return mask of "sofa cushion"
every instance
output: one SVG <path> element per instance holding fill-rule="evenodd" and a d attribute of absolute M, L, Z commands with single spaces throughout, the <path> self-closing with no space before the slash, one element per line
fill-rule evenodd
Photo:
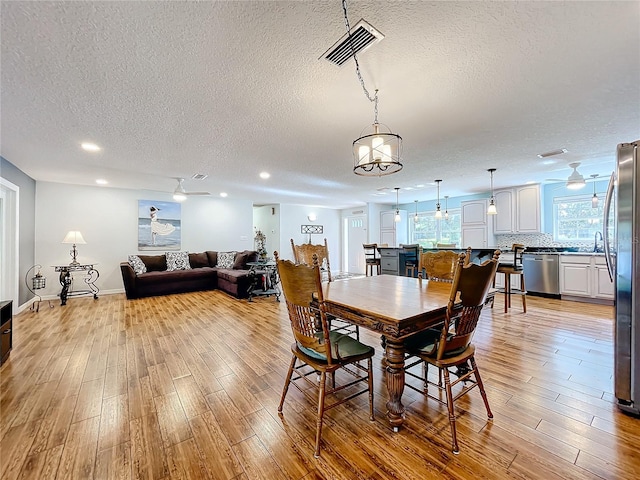
<path fill-rule="evenodd" d="M 244 253 L 248 253 L 246 262 L 254 262 L 258 261 L 258 252 L 254 250 L 245 250 Z"/>
<path fill-rule="evenodd" d="M 209 267 L 209 260 L 207 254 L 203 252 L 204 253 L 189 253 L 189 261 L 191 268 Z"/>
<path fill-rule="evenodd" d="M 144 263 L 148 272 L 159 271 L 167 271 L 166 259 L 165 255 L 139 255 L 139 257 Z"/>
<path fill-rule="evenodd" d="M 246 268 L 246 264 L 248 256 L 248 253 L 244 252 L 237 252 L 234 260 L 233 269 L 237 270 Z"/>
<path fill-rule="evenodd" d="M 215 278 L 216 274 L 216 269 L 209 267 L 204 267 L 204 268 L 181 270 L 158 272 L 160 271 L 149 272 L 139 275 L 136 280 L 140 287 L 146 287 L 161 284 L 165 284 L 188 281 L 196 280 L 198 279 Z"/>
<path fill-rule="evenodd" d="M 207 259 L 208 257 L 208 262 L 210 267 L 215 267 L 217 264 L 217 257 L 218 253 L 215 251 L 206 251 Z"/>
<path fill-rule="evenodd" d="M 239 279 L 244 279 L 248 274 L 248 270 L 228 269 L 222 269 L 218 268 L 217 272 L 218 278 L 228 281 L 231 283 L 238 283 Z"/>
<path fill-rule="evenodd" d="M 148 270 L 147 269 L 144 263 L 139 257 L 138 255 L 129 255 L 128 258 L 128 262 L 131 266 L 136 274 L 137 275 L 144 273 Z"/>
<path fill-rule="evenodd" d="M 165 255 L 166 257 L 167 271 L 184 270 L 190 270 L 191 268 L 189 261 L 189 256 L 188 252 L 184 251 L 180 251 L 176 252 L 166 252 Z"/>
<path fill-rule="evenodd" d="M 218 255 L 216 267 L 220 268 L 227 269 L 232 269 L 235 261 L 236 251 L 232 251 L 228 252 L 219 252 Z"/>

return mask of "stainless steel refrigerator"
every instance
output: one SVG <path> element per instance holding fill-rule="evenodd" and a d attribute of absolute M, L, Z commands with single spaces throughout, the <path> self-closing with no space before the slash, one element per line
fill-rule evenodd
<path fill-rule="evenodd" d="M 604 224 L 605 254 L 610 275 L 615 286 L 615 323 L 614 370 L 615 394 L 620 409 L 636 415 L 640 414 L 640 324 L 638 320 L 638 310 L 640 306 L 640 164 L 638 148 L 640 144 L 640 140 L 630 143 L 618 144 L 616 169 L 611 177 L 606 197 Z"/>

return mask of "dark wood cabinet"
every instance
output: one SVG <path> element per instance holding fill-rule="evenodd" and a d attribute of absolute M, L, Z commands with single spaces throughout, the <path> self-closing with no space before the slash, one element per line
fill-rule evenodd
<path fill-rule="evenodd" d="M 2 301 L 0 304 L 0 366 L 8 357 L 12 347 L 12 301 Z"/>

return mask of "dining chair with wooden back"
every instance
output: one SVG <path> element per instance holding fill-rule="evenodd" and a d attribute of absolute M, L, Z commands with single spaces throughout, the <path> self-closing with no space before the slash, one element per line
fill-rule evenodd
<path fill-rule="evenodd" d="M 434 252 L 421 252 L 418 270 L 419 274 L 419 278 L 422 278 L 423 270 L 428 280 L 447 282 L 453 282 L 456 267 L 459 257 L 458 253 L 448 250 Z"/>
<path fill-rule="evenodd" d="M 419 263 L 420 244 L 411 244 L 409 245 L 401 245 L 402 251 L 401 253 L 404 257 L 405 272 L 405 276 L 409 276 L 414 277 L 418 269 Z"/>
<path fill-rule="evenodd" d="M 526 248 L 524 244 L 514 243 L 511 250 L 513 254 L 513 261 L 498 265 L 497 273 L 504 273 L 504 289 L 500 289 L 505 295 L 504 311 L 506 314 L 511 306 L 511 295 L 516 294 L 521 296 L 522 302 L 523 313 L 526 313 L 526 295 L 527 293 L 525 283 L 523 263 L 523 254 Z M 514 289 L 511 285 L 511 276 L 517 276 L 519 279 L 519 288 Z"/>
<path fill-rule="evenodd" d="M 373 277 L 373 270 L 375 266 L 378 276 L 381 272 L 381 259 L 378 253 L 378 246 L 375 242 L 370 244 L 363 244 L 364 253 L 365 257 L 365 270 L 366 276 L 369 276 L 369 272 Z"/>
<path fill-rule="evenodd" d="M 317 255 L 320 265 L 322 275 L 331 283 L 332 280 L 327 240 L 325 237 L 324 241 L 324 245 L 320 244 L 306 244 L 296 245 L 293 239 L 290 240 L 293 252 L 294 262 L 300 264 L 313 265 L 313 254 Z"/>
<path fill-rule="evenodd" d="M 456 430 L 454 402 L 475 387 L 479 388 L 489 419 L 493 418 L 475 358 L 475 347 L 471 342 L 483 307 L 497 269 L 500 251 L 496 250 L 492 259 L 486 261 L 480 265 L 471 263 L 465 264 L 465 253 L 460 253 L 456 266 L 444 322 L 441 327 L 427 330 L 409 338 L 404 344 L 409 356 L 418 357 L 417 361 L 405 365 L 405 374 L 421 380 L 423 387 L 419 388 L 407 382 L 406 386 L 415 390 L 447 406 L 452 440 L 452 450 L 454 454 L 459 453 Z M 444 387 L 441 380 L 437 384 L 428 378 L 428 365 L 436 366 L 444 377 Z M 409 370 L 422 363 L 422 375 L 415 374 Z M 452 388 L 462 382 L 462 389 L 453 396 Z M 437 387 L 439 395 L 429 393 L 428 386 Z M 441 399 L 443 391 L 446 397 L 446 402 Z M 452 383 L 450 373 L 456 377 Z"/>
<path fill-rule="evenodd" d="M 294 341 L 291 346 L 292 356 L 278 409 L 281 415 L 289 386 L 293 385 L 309 398 L 317 402 L 317 419 L 314 457 L 319 457 L 324 412 L 360 395 L 369 392 L 369 419 L 374 422 L 372 358 L 375 352 L 373 348 L 358 341 L 350 336 L 329 330 L 325 309 L 320 270 L 318 265 L 295 264 L 291 261 L 279 259 L 278 253 L 274 252 L 282 289 L 285 299 Z M 335 373 L 338 369 L 351 374 L 355 379 L 335 387 Z M 335 401 L 328 406 L 324 400 L 330 395 Z M 332 383 L 328 386 L 326 380 L 327 374 L 332 375 Z M 310 387 L 317 392 L 317 397 L 313 397 L 309 391 Z M 332 394 L 349 389 L 337 398 Z M 356 388 L 362 382 L 366 382 L 367 388 Z M 315 381 L 315 373 L 319 373 L 319 382 Z"/>

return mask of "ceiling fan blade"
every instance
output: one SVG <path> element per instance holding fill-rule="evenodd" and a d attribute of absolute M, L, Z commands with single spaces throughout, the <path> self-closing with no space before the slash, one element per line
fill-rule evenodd
<path fill-rule="evenodd" d="M 183 192 L 183 194 L 188 195 L 201 195 L 199 196 L 206 195 L 211 195 L 210 192 L 193 192 L 185 191 L 187 192 Z"/>

